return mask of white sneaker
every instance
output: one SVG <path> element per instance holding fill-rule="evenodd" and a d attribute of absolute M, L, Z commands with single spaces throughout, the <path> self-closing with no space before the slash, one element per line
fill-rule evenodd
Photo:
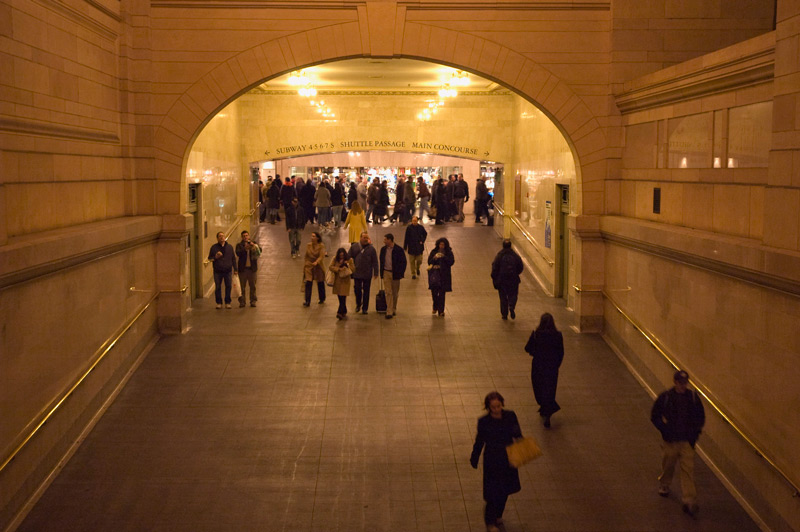
<path fill-rule="evenodd" d="M 225 304 L 225 308 L 227 309 L 231 309 L 232 308 L 230 304 Z"/>
<path fill-rule="evenodd" d="M 216 309 L 222 309 L 223 307 L 223 305 L 221 304 L 217 304 L 216 307 Z"/>

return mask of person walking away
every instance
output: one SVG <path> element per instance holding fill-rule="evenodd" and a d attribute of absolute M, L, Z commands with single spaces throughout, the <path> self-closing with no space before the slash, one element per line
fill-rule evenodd
<path fill-rule="evenodd" d="M 484 214 L 488 217 L 488 206 L 489 196 L 488 189 L 483 179 L 478 177 L 476 185 L 475 213 L 476 219 L 476 223 L 481 223 Z"/>
<path fill-rule="evenodd" d="M 477 469 L 481 453 L 483 450 L 483 496 L 485 503 L 484 519 L 488 532 L 499 532 L 499 526 L 503 525 L 502 517 L 509 495 L 519 492 L 521 488 L 518 470 L 509 464 L 506 447 L 522 437 L 521 429 L 515 412 L 504 409 L 504 397 L 494 390 L 484 398 L 484 408 L 489 413 L 478 419 L 477 432 L 470 460 L 471 467 Z"/>
<path fill-rule="evenodd" d="M 329 270 L 335 274 L 334 281 L 331 292 L 337 296 L 339 304 L 336 316 L 339 320 L 346 319 L 347 311 L 346 299 L 350 292 L 351 277 L 355 268 L 354 262 L 348 255 L 348 251 L 343 248 L 339 248 L 336 253 L 329 266 Z"/>
<path fill-rule="evenodd" d="M 447 219 L 448 215 L 448 206 L 446 190 L 446 186 L 443 179 L 441 177 L 436 184 L 436 188 L 433 192 L 433 201 L 436 207 L 436 217 L 435 215 L 436 225 L 443 225 Z"/>
<path fill-rule="evenodd" d="M 378 190 L 378 199 L 376 203 L 375 210 L 373 217 L 373 223 L 375 223 L 375 217 L 378 216 L 378 223 L 383 223 L 386 219 L 390 202 L 388 187 L 388 183 L 385 179 L 381 184 Z"/>
<path fill-rule="evenodd" d="M 469 201 L 469 187 L 464 178 L 463 174 L 458 174 L 458 180 L 456 181 L 453 195 L 456 203 L 457 217 L 457 222 L 464 222 L 465 218 L 463 209 L 466 201 Z"/>
<path fill-rule="evenodd" d="M 559 368 L 563 360 L 564 353 L 562 333 L 556 329 L 552 315 L 548 313 L 541 314 L 539 326 L 532 332 L 524 350 L 532 356 L 531 375 L 531 380 L 535 398 L 540 407 L 539 412 L 545 428 L 551 428 L 551 416 L 561 408 L 555 400 L 556 394 Z"/>
<path fill-rule="evenodd" d="M 512 248 L 512 244 L 509 239 L 505 239 L 502 244 L 502 248 L 497 254 L 492 264 L 491 276 L 494 288 L 498 290 L 500 301 L 500 308 L 502 319 L 505 321 L 510 313 L 511 319 L 515 319 L 515 307 L 517 302 L 520 280 L 520 276 L 523 270 L 523 263 L 521 258 Z"/>
<path fill-rule="evenodd" d="M 405 210 L 401 222 L 406 225 L 410 221 L 415 209 L 416 199 L 416 194 L 414 188 L 414 181 L 409 177 L 405 184 L 404 196 Z"/>
<path fill-rule="evenodd" d="M 316 188 L 311 178 L 308 178 L 308 181 L 299 189 L 298 196 L 299 202 L 301 206 L 305 211 L 308 222 L 314 224 L 316 217 L 316 212 L 314 204 L 314 201 L 316 193 Z M 298 183 L 302 183 L 304 179 L 300 178 L 297 178 Z"/>
<path fill-rule="evenodd" d="M 317 283 L 319 299 L 318 303 L 323 304 L 326 298 L 325 287 L 325 274 L 322 264 L 325 254 L 325 248 L 322 242 L 321 235 L 316 231 L 311 233 L 311 240 L 307 246 L 304 261 L 303 277 L 305 284 L 305 296 L 304 307 L 310 306 L 311 295 L 312 291 L 312 283 L 316 281 Z"/>
<path fill-rule="evenodd" d="M 399 295 L 400 281 L 404 276 L 407 265 L 406 255 L 400 246 L 395 245 L 393 233 L 386 233 L 384 240 L 384 245 L 381 249 L 380 254 L 380 275 L 383 280 L 386 296 L 387 311 L 385 319 L 392 319 L 396 314 L 397 300 Z"/>
<path fill-rule="evenodd" d="M 343 225 L 342 214 L 344 207 L 346 193 L 341 178 L 337 178 L 334 182 L 331 194 L 331 207 L 334 225 L 336 227 Z"/>
<path fill-rule="evenodd" d="M 267 201 L 267 213 L 269 224 L 275 224 L 281 204 L 281 187 L 279 179 L 274 179 L 266 193 Z"/>
<path fill-rule="evenodd" d="M 347 194 L 347 209 L 351 210 L 356 202 L 358 202 L 359 196 L 356 184 L 354 182 L 350 182 L 349 188 Z"/>
<path fill-rule="evenodd" d="M 420 267 L 422 260 L 422 256 L 424 252 L 424 246 L 427 236 L 427 232 L 423 226 L 419 224 L 419 219 L 416 215 L 411 218 L 411 224 L 407 226 L 405 234 L 403 248 L 408 254 L 410 260 L 412 279 L 416 279 L 420 274 Z"/>
<path fill-rule="evenodd" d="M 430 211 L 430 204 L 431 194 L 429 189 L 422 177 L 418 177 L 418 197 L 420 202 L 418 216 L 421 222 L 423 219 L 423 213 L 426 213 L 429 221 L 431 220 Z"/>
<path fill-rule="evenodd" d="M 368 187 L 368 183 L 367 179 L 362 176 L 358 177 L 358 183 L 356 187 L 357 193 L 358 195 L 357 200 L 361 205 L 362 211 L 367 212 L 367 203 Z"/>
<path fill-rule="evenodd" d="M 216 309 L 223 309 L 222 286 L 223 281 L 225 285 L 225 290 L 224 305 L 226 309 L 231 309 L 231 304 L 232 272 L 236 273 L 237 268 L 236 257 L 233 246 L 227 243 L 223 232 L 218 232 L 216 236 L 218 242 L 211 246 L 208 257 L 208 260 L 213 262 L 213 272 L 215 287 L 215 291 Z"/>
<path fill-rule="evenodd" d="M 331 220 L 331 194 L 326 185 L 326 181 L 324 181 L 317 189 L 314 196 L 314 203 L 317 209 L 317 221 L 319 225 L 325 225 Z"/>
<path fill-rule="evenodd" d="M 680 370 L 673 375 L 674 386 L 660 394 L 654 402 L 651 413 L 651 422 L 662 434 L 662 472 L 660 476 L 658 493 L 663 497 L 669 496 L 676 463 L 680 463 L 680 477 L 682 496 L 682 510 L 694 518 L 699 510 L 696 500 L 697 496 L 694 475 L 695 446 L 704 425 L 705 419 L 704 407 L 700 398 L 695 390 L 689 388 L 689 376 L 686 371 Z"/>
<path fill-rule="evenodd" d="M 365 315 L 368 313 L 371 281 L 373 279 L 377 279 L 379 274 L 379 262 L 377 253 L 371 242 L 368 232 L 366 230 L 361 233 L 359 241 L 352 244 L 348 252 L 348 256 L 353 260 L 354 266 L 353 276 L 354 291 L 356 303 L 355 313 L 360 312 Z"/>
<path fill-rule="evenodd" d="M 367 220 L 361 207 L 360 202 L 354 202 L 353 207 L 348 214 L 345 221 L 344 226 L 348 228 L 348 240 L 351 244 L 357 242 L 360 238 L 361 233 L 367 230 Z"/>
<path fill-rule="evenodd" d="M 301 241 L 301 233 L 306 224 L 306 220 L 305 211 L 299 205 L 298 199 L 296 197 L 292 199 L 289 207 L 285 209 L 285 223 L 289 238 L 292 258 L 298 258 L 299 252 Z"/>
<path fill-rule="evenodd" d="M 375 210 L 379 197 L 380 180 L 377 177 L 368 188 L 366 199 L 367 204 L 366 217 L 367 221 L 375 224 Z"/>
<path fill-rule="evenodd" d="M 256 307 L 257 297 L 256 290 L 257 268 L 258 257 L 261 255 L 261 249 L 256 243 L 251 241 L 249 232 L 245 230 L 241 232 L 241 240 L 237 245 L 235 250 L 238 260 L 238 273 L 241 289 L 241 293 L 238 299 L 240 308 L 246 306 L 245 289 L 249 283 L 250 307 Z"/>
<path fill-rule="evenodd" d="M 266 198 L 266 190 L 263 180 L 259 179 L 258 181 L 259 193 L 259 222 L 262 223 L 266 221 L 266 213 L 267 209 Z"/>
<path fill-rule="evenodd" d="M 446 200 L 446 212 L 445 221 L 449 222 L 454 220 L 457 214 L 457 209 L 454 196 L 456 177 L 454 174 L 448 177 L 448 180 L 444 187 Z"/>
<path fill-rule="evenodd" d="M 429 288 L 431 291 L 433 302 L 433 314 L 438 313 L 439 317 L 444 317 L 445 313 L 445 298 L 446 292 L 452 291 L 452 283 L 451 268 L 454 263 L 454 256 L 447 238 L 439 238 L 436 242 L 434 249 L 430 253 L 428 258 L 429 272 Z"/>
<path fill-rule="evenodd" d="M 405 209 L 404 197 L 405 187 L 405 179 L 402 177 L 398 177 L 395 190 L 395 201 L 393 213 L 390 218 L 390 222 L 393 223 L 398 220 L 402 223 L 402 213 Z"/>

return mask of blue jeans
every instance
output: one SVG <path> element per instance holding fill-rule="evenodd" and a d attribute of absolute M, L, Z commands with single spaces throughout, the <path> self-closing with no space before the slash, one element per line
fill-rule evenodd
<path fill-rule="evenodd" d="M 337 206 L 333 206 L 332 208 L 333 220 L 334 221 L 336 226 L 340 226 L 343 223 L 341 219 L 342 213 L 343 205 L 339 205 Z"/>
<path fill-rule="evenodd" d="M 221 288 L 224 279 L 225 287 L 225 297 L 224 301 L 227 305 L 231 303 L 232 273 L 232 271 L 222 272 L 218 271 L 214 271 L 215 295 L 216 304 L 222 304 L 223 302 Z"/>

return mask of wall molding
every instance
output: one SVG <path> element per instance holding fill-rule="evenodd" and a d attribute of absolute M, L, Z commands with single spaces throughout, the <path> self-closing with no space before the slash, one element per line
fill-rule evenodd
<path fill-rule="evenodd" d="M 589 1 L 578 2 L 562 1 L 537 2 L 533 1 L 512 1 L 504 2 L 479 0 L 475 1 L 445 2 L 441 1 L 420 3 L 419 1 L 406 0 L 397 3 L 409 10 L 423 11 L 438 10 L 457 11 L 470 10 L 485 10 L 498 11 L 502 10 L 525 11 L 610 11 L 612 5 L 607 1 L 599 1 L 595 2 Z"/>
<path fill-rule="evenodd" d="M 120 33 L 118 28 L 114 28 L 90 17 L 64 2 L 60 0 L 35 0 L 38 4 L 55 12 L 91 31 L 109 40 L 114 41 L 118 38 Z M 119 23 L 121 17 L 117 14 L 115 14 L 103 6 L 97 4 L 92 0 L 85 0 L 87 4 L 99 10 Z"/>
<path fill-rule="evenodd" d="M 793 279 L 776 275 L 729 261 L 715 259 L 695 253 L 652 239 L 641 238 L 641 233 L 634 236 L 624 229 L 601 227 L 602 236 L 604 240 L 621 246 L 639 251 L 675 262 L 698 268 L 754 285 L 783 293 L 795 297 L 800 297 L 800 279 Z M 800 271 L 800 259 L 789 252 L 773 249 L 773 254 L 782 255 L 784 268 L 793 263 L 797 264 L 796 271 Z M 668 242 L 679 242 L 679 239 L 671 238 L 674 234 L 664 231 L 665 238 L 659 239 Z M 739 249 L 751 247 L 755 246 L 739 246 Z M 759 254 L 760 250 L 751 250 Z M 649 231 L 647 237 L 653 234 Z M 704 241 L 709 241 L 707 236 Z M 770 260 L 765 257 L 765 262 Z M 761 253 L 767 254 L 761 249 Z"/>
<path fill-rule="evenodd" d="M 624 114 L 716 94 L 772 82 L 774 78 L 775 45 L 773 41 L 770 47 L 705 66 L 701 60 L 697 63 L 701 66 L 687 73 L 664 79 L 655 79 L 647 81 L 652 75 L 633 82 L 640 86 L 615 95 L 617 107 Z M 681 65 L 691 64 L 692 60 Z"/>
<path fill-rule="evenodd" d="M 3 116 L 0 119 L 0 131 L 41 136 L 109 144 L 120 144 L 120 137 L 114 133 L 71 125 L 43 122 L 22 118 Z"/>
<path fill-rule="evenodd" d="M 335 90 L 317 89 L 317 97 L 322 96 L 426 96 L 438 98 L 438 90 Z M 242 95 L 252 94 L 282 96 L 297 96 L 297 90 L 279 89 L 270 89 L 259 86 Z M 510 96 L 514 94 L 509 90 L 502 89 L 497 89 L 489 91 L 472 91 L 458 90 L 459 97 L 468 96 Z"/>

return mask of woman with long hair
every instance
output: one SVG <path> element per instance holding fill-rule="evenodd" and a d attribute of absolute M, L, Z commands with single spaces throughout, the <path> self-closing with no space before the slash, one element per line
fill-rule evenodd
<path fill-rule="evenodd" d="M 557 330 L 552 314 L 546 313 L 541 315 L 539 326 L 532 333 L 524 349 L 532 356 L 531 380 L 535 398 L 540 407 L 539 411 L 546 429 L 551 427 L 551 416 L 561 408 L 555 400 L 557 387 L 559 368 L 563 360 L 564 352 L 562 333 Z"/>
<path fill-rule="evenodd" d="M 347 314 L 346 299 L 350 292 L 351 276 L 355 270 L 354 261 L 350 258 L 346 249 L 342 247 L 338 249 L 335 256 L 329 266 L 329 270 L 335 274 L 332 292 L 338 296 L 339 304 L 336 316 L 339 320 L 345 319 Z"/>
<path fill-rule="evenodd" d="M 454 255 L 447 238 L 442 237 L 437 240 L 433 250 L 431 250 L 428 259 L 428 281 L 432 296 L 433 302 L 433 313 L 443 317 L 445 312 L 445 293 L 452 291 L 452 285 L 451 268 L 454 263 Z"/>
<path fill-rule="evenodd" d="M 504 397 L 494 390 L 485 396 L 484 407 L 488 414 L 478 419 L 477 432 L 470 460 L 471 466 L 477 469 L 480 456 L 483 449 L 483 497 L 486 502 L 484 516 L 487 532 L 498 532 L 503 523 L 502 518 L 508 496 L 521 490 L 518 470 L 509 464 L 506 447 L 522 436 L 521 429 L 516 415 L 513 411 L 504 409 Z"/>
<path fill-rule="evenodd" d="M 312 291 L 312 284 L 315 280 L 318 286 L 319 304 L 323 304 L 326 298 L 325 289 L 325 274 L 322 264 L 325 254 L 325 247 L 322 242 L 322 238 L 319 232 L 315 231 L 311 233 L 311 240 L 308 244 L 304 259 L 304 268 L 305 296 L 304 307 L 310 306 L 311 295 Z"/>
<path fill-rule="evenodd" d="M 348 237 L 351 244 L 359 241 L 361 233 L 367 230 L 367 221 L 363 210 L 359 201 L 355 201 L 345 220 L 345 227 L 348 227 Z"/>

